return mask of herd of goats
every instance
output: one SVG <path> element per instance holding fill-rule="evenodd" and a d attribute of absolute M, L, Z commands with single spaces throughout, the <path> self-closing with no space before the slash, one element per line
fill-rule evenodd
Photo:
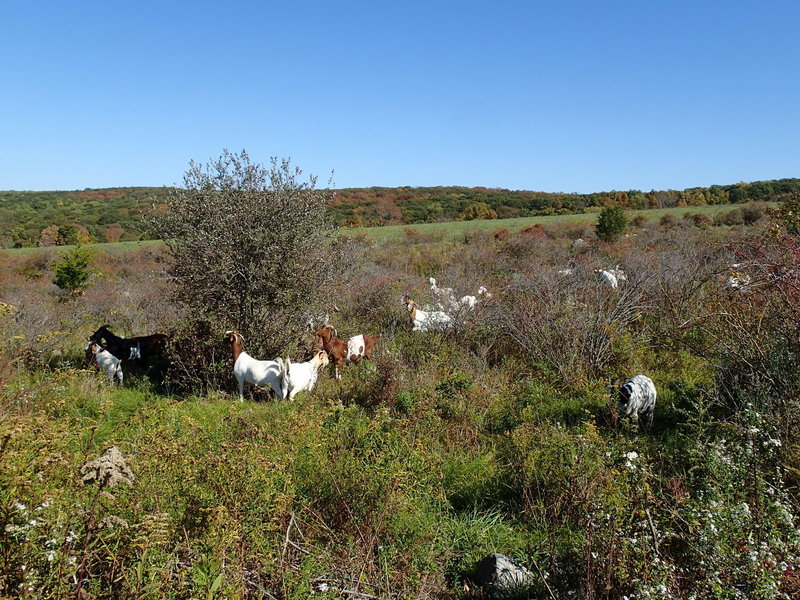
<path fill-rule="evenodd" d="M 308 362 L 292 363 L 290 359 L 260 360 L 254 358 L 244 351 L 242 335 L 235 331 L 225 331 L 225 337 L 231 345 L 233 361 L 233 372 L 238 384 L 240 401 L 244 400 L 244 384 L 249 383 L 257 387 L 268 389 L 279 399 L 292 399 L 301 391 L 312 391 L 317 381 L 320 371 L 332 362 L 335 379 L 341 379 L 340 368 L 346 363 L 354 363 L 371 358 L 380 337 L 360 334 L 345 340 L 338 338 L 336 329 L 329 323 L 330 314 L 308 320 L 308 325 L 314 332 L 317 350 Z M 145 361 L 149 358 L 164 356 L 170 337 L 162 333 L 123 339 L 115 335 L 104 324 L 87 339 L 86 356 L 98 371 L 103 371 L 112 383 L 123 383 L 122 361 Z M 465 312 L 473 310 L 481 302 L 491 299 L 493 295 L 482 285 L 475 295 L 467 295 L 457 298 L 453 289 L 438 287 L 435 278 L 429 277 L 429 283 L 435 306 L 422 309 L 407 295 L 402 297 L 403 304 L 409 313 L 413 331 L 432 331 L 448 329 Z M 653 380 L 640 373 L 627 381 L 619 388 L 618 407 L 619 417 L 636 416 L 645 429 L 651 427 L 657 393 Z M 594 270 L 601 282 L 613 289 L 628 279 L 618 264 L 615 268 Z M 559 270 L 560 275 L 571 275 L 571 269 Z"/>

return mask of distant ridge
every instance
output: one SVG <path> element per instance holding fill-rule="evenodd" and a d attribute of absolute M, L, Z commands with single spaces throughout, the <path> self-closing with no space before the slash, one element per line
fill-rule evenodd
<path fill-rule="evenodd" d="M 333 190 L 330 214 L 338 226 L 352 227 L 413 224 L 474 218 L 506 218 L 581 213 L 589 209 L 614 204 L 636 209 L 738 203 L 754 201 L 774 201 L 787 194 L 800 194 L 800 179 L 792 178 L 706 187 L 644 192 L 639 190 L 613 191 L 582 194 L 540 192 L 477 187 L 406 187 L 390 188 L 376 187 Z M 70 241 L 70 235 L 81 241 L 125 241 L 148 239 L 141 225 L 141 212 L 165 200 L 172 187 L 116 187 L 73 191 L 0 191 L 0 247 L 31 246 L 54 240 Z"/>

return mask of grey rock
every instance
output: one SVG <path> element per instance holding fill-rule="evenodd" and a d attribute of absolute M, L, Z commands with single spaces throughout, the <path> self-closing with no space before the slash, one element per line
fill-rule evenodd
<path fill-rule="evenodd" d="M 527 598 L 534 581 L 533 573 L 525 567 L 507 556 L 499 553 L 494 553 L 480 560 L 474 570 L 474 582 L 478 585 L 483 587 L 490 596 L 497 598 Z"/>
<path fill-rule="evenodd" d="M 134 482 L 134 476 L 127 464 L 118 447 L 114 446 L 109 448 L 98 458 L 83 465 L 80 470 L 82 476 L 82 480 L 85 485 L 96 483 L 102 487 L 114 487 L 118 485 L 126 485 L 131 486 Z"/>

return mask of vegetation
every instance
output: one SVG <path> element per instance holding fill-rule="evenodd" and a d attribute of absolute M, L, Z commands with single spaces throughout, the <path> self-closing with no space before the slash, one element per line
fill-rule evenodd
<path fill-rule="evenodd" d="M 623 209 L 619 206 L 608 206 L 601 211 L 596 229 L 596 234 L 599 239 L 603 241 L 612 242 L 617 241 L 624 233 L 627 226 L 627 218 Z"/>
<path fill-rule="evenodd" d="M 800 193 L 800 179 L 776 180 L 688 189 L 644 192 L 637 190 L 601 192 L 589 194 L 554 193 L 481 188 L 447 187 L 414 188 L 410 187 L 347 189 L 332 191 L 327 213 L 337 226 L 351 228 L 456 221 L 471 205 L 487 205 L 481 214 L 504 219 L 527 217 L 578 214 L 616 204 L 628 210 L 638 210 L 686 207 L 693 210 L 698 207 L 755 202 L 775 202 L 785 196 Z M 163 205 L 174 190 L 170 188 L 111 188 L 98 190 L 38 192 L 0 191 L 0 247 L 6 248 L 71 243 L 64 236 L 81 227 L 82 243 L 146 240 L 150 235 L 139 214 L 153 205 Z"/>
<path fill-rule="evenodd" d="M 54 278 L 53 283 L 61 289 L 64 290 L 72 297 L 78 296 L 84 293 L 89 284 L 89 279 L 92 273 L 89 267 L 90 259 L 90 255 L 89 251 L 78 246 L 64 250 L 60 253 L 58 259 L 53 265 Z"/>
<path fill-rule="evenodd" d="M 269 399 L 260 391 L 239 403 L 222 330 L 195 331 L 209 353 L 201 358 L 225 376 L 177 388 L 126 368 L 125 387 L 115 388 L 82 365 L 86 335 L 107 321 L 122 336 L 167 331 L 185 335 L 186 318 L 161 267 L 170 258 L 164 245 L 99 249 L 92 255 L 93 285 L 72 302 L 61 302 L 51 276 L 56 256 L 50 247 L 31 253 L 0 254 L 0 596 L 40 598 L 479 598 L 469 576 L 477 560 L 494 551 L 508 554 L 534 572 L 533 598 L 786 599 L 800 595 L 800 436 L 800 280 L 800 246 L 788 202 L 768 215 L 763 209 L 716 216 L 697 210 L 633 224 L 635 236 L 599 244 L 592 221 L 549 223 L 496 235 L 490 228 L 452 239 L 412 229 L 400 240 L 376 244 L 363 235 L 351 240 L 346 262 L 332 256 L 339 276 L 326 287 L 326 299 L 341 309 L 333 318 L 341 337 L 363 332 L 383 335 L 375 361 L 345 367 L 340 383 L 324 372 L 315 390 L 291 402 Z M 404 293 L 429 304 L 428 275 L 464 294 L 483 284 L 494 294 L 450 331 L 414 334 L 398 298 Z M 607 387 L 639 372 L 651 376 L 659 391 L 653 430 L 641 432 L 634 420 L 619 419 Z M 118 447 L 132 474 L 129 484 L 84 483 L 81 468 L 112 446 Z M 600 285 L 592 269 L 621 263 L 629 279 L 616 291 Z M 305 357 L 301 344 L 288 344 L 279 350 L 297 361 Z M 750 279 L 744 289 L 726 285 L 733 271 Z M 257 330 L 246 342 L 269 344 Z"/>

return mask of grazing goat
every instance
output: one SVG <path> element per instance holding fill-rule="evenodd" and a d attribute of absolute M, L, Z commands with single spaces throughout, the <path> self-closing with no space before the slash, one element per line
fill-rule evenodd
<path fill-rule="evenodd" d="M 460 305 L 456 301 L 454 290 L 451 288 L 441 288 L 437 286 L 436 281 L 432 276 L 429 280 L 432 297 L 436 303 L 438 308 L 443 311 L 458 310 Z"/>
<path fill-rule="evenodd" d="M 612 272 L 608 270 L 599 269 L 595 269 L 594 272 L 598 275 L 601 282 L 607 285 L 613 289 L 617 289 L 619 284 L 617 276 Z"/>
<path fill-rule="evenodd" d="M 318 370 L 325 367 L 329 361 L 327 353 L 323 350 L 319 350 L 310 361 L 299 363 L 292 363 L 288 357 L 284 363 L 284 369 L 282 373 L 282 388 L 288 391 L 288 400 L 293 400 L 296 394 L 302 391 L 306 391 L 311 392 L 318 378 Z"/>
<path fill-rule="evenodd" d="M 627 276 L 619 264 L 618 264 L 612 269 L 608 269 L 608 273 L 609 272 L 614 275 L 617 279 L 618 283 L 622 283 L 627 281 Z"/>
<path fill-rule="evenodd" d="M 326 313 L 322 313 L 306 314 L 306 325 L 310 331 L 314 331 L 320 327 L 329 324 L 331 316 L 327 311 Z M 334 304 L 330 312 L 338 313 L 340 309 Z"/>
<path fill-rule="evenodd" d="M 86 347 L 87 356 L 90 352 L 93 355 L 95 363 L 98 369 L 104 371 L 112 384 L 117 380 L 120 386 L 123 384 L 123 373 L 120 359 L 116 357 L 97 342 L 90 342 Z"/>
<path fill-rule="evenodd" d="M 459 301 L 459 307 L 463 308 L 474 309 L 478 302 L 484 299 L 487 300 L 492 298 L 492 294 L 488 292 L 487 288 L 483 286 L 480 286 L 475 296 L 471 295 L 463 296 Z"/>
<path fill-rule="evenodd" d="M 343 364 L 347 355 L 348 347 L 348 343 L 343 340 L 337 338 L 337 333 L 334 327 L 326 324 L 314 333 L 322 343 L 322 347 L 325 351 L 333 364 L 335 377 L 337 380 L 342 378 L 339 372 L 339 367 Z"/>
<path fill-rule="evenodd" d="M 360 334 L 349 338 L 347 345 L 347 352 L 345 358 L 347 362 L 357 362 L 364 358 L 370 360 L 376 345 L 380 339 L 381 335 L 372 336 Z"/>
<path fill-rule="evenodd" d="M 269 387 L 279 399 L 285 399 L 288 392 L 286 387 L 288 380 L 283 375 L 285 368 L 283 361 L 280 357 L 274 361 L 255 359 L 245 352 L 242 345 L 243 337 L 235 331 L 226 331 L 225 335 L 231 344 L 234 364 L 233 371 L 239 387 L 239 400 L 243 401 L 244 382 L 247 382 L 259 387 Z"/>
<path fill-rule="evenodd" d="M 117 358 L 121 360 L 136 360 L 145 361 L 150 357 L 162 356 L 167 348 L 169 337 L 164 334 L 155 334 L 130 338 L 122 338 L 115 335 L 108 329 L 109 325 L 103 325 L 89 337 L 88 341 L 100 344 L 104 342 L 107 350 Z"/>
<path fill-rule="evenodd" d="M 422 311 L 414 301 L 405 296 L 403 302 L 410 314 L 413 326 L 412 331 L 442 330 L 452 325 L 453 321 L 452 317 L 443 311 Z"/>
<path fill-rule="evenodd" d="M 741 269 L 746 266 L 744 263 L 734 263 L 729 265 L 731 270 L 731 272 L 726 281 L 725 286 L 730 289 L 743 291 L 751 284 L 752 280 L 749 274 L 745 273 Z"/>
<path fill-rule="evenodd" d="M 637 415 L 640 423 L 648 430 L 652 425 L 657 393 L 653 381 L 647 376 L 639 374 L 626 381 L 619 390 L 618 405 L 618 412 L 620 417 L 632 415 Z"/>

